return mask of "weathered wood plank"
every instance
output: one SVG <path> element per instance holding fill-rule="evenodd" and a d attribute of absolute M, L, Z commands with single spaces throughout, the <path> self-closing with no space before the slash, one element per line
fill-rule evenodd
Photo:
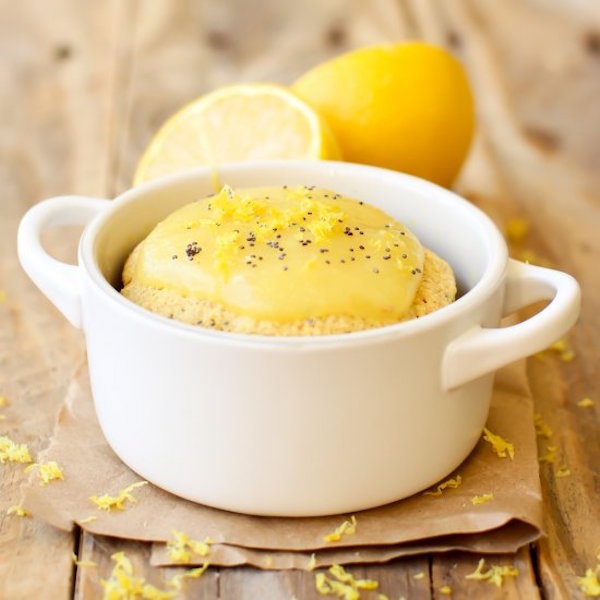
<path fill-rule="evenodd" d="M 0 410 L 7 418 L 0 422 L 0 433 L 6 433 L 17 441 L 28 443 L 34 455 L 45 447 L 52 433 L 55 412 L 66 394 L 72 374 L 84 358 L 83 338 L 58 313 L 25 276 L 18 265 L 15 240 L 18 221 L 30 204 L 52 195 L 63 193 L 105 194 L 107 173 L 106 128 L 109 117 L 109 94 L 115 37 L 113 29 L 114 3 L 78 2 L 55 0 L 41 5 L 35 1 L 25 0 L 17 3 L 3 3 L 0 24 L 0 48 L 3 64 L 0 74 L 0 181 L 2 189 L 0 228 L 0 288 L 5 292 L 6 300 L 0 304 L 0 394 L 9 398 L 9 407 Z M 0 598 L 71 597 L 74 569 L 71 559 L 75 538 L 32 519 L 6 516 L 7 507 L 20 502 L 20 486 L 25 476 L 21 465 L 0 465 Z M 77 238 L 74 232 L 47 235 L 46 244 L 52 254 L 71 259 Z"/>
<path fill-rule="evenodd" d="M 434 557 L 432 565 L 432 590 L 434 598 L 449 597 L 443 593 L 443 588 L 448 586 L 453 597 L 472 597 L 485 600 L 490 599 L 517 599 L 532 600 L 540 597 L 528 549 L 524 548 L 515 555 L 500 555 L 487 557 L 485 571 L 492 565 L 513 567 L 519 571 L 519 575 L 505 577 L 500 588 L 488 581 L 470 580 L 465 577 L 475 571 L 480 557 L 470 556 L 463 553 L 454 553 Z"/>

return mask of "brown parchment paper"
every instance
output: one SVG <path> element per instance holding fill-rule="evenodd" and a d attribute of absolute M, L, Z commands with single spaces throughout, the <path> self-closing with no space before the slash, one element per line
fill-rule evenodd
<path fill-rule="evenodd" d="M 340 563 L 353 561 L 356 552 L 362 553 L 360 562 L 388 560 L 403 554 L 458 549 L 480 551 L 487 538 L 500 553 L 527 543 L 539 536 L 542 525 L 542 505 L 531 400 L 523 361 L 498 372 L 488 423 L 489 428 L 512 442 L 517 447 L 514 461 L 498 458 L 482 440 L 468 458 L 452 475 L 461 474 L 462 484 L 458 489 L 445 491 L 440 497 L 419 495 L 385 506 L 357 513 L 358 525 L 356 533 L 334 544 L 327 544 L 322 537 L 335 529 L 348 515 L 313 518 L 275 518 L 247 516 L 202 506 L 182 499 L 151 485 L 134 490 L 137 504 L 129 504 L 127 510 L 106 512 L 96 508 L 89 499 L 90 495 L 113 494 L 141 478 L 119 460 L 105 441 L 95 416 L 86 365 L 82 367 L 73 380 L 58 416 L 53 438 L 40 461 L 55 460 L 64 470 L 65 479 L 40 488 L 33 474 L 25 491 L 24 506 L 38 517 L 57 527 L 68 530 L 76 522 L 91 533 L 145 541 L 167 542 L 173 529 L 184 531 L 196 540 L 209 536 L 216 542 L 210 562 L 223 565 L 250 564 L 271 568 L 303 567 L 313 551 L 319 556 L 325 550 Z M 474 506 L 471 497 L 493 492 L 493 501 Z M 167 564 L 163 550 L 156 547 L 152 559 L 158 564 Z M 97 520 L 80 524 L 92 514 Z M 293 552 L 305 552 L 297 557 Z"/>

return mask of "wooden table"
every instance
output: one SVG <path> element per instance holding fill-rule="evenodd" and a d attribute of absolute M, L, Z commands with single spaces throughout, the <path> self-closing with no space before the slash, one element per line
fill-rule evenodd
<path fill-rule="evenodd" d="M 185 102 L 217 86 L 246 79 L 289 82 L 311 65 L 352 47 L 383 41 L 422 38 L 450 47 L 466 64 L 477 99 L 479 126 L 476 142 L 456 188 L 484 209 L 502 226 L 512 217 L 525 216 L 533 225 L 530 235 L 514 252 L 530 250 L 580 279 L 584 294 L 582 318 L 568 339 L 577 357 L 567 364 L 554 354 L 543 361 L 530 359 L 528 367 L 537 407 L 555 431 L 554 442 L 573 475 L 557 481 L 547 465 L 540 468 L 546 508 L 548 537 L 501 562 L 518 566 L 521 575 L 507 580 L 503 588 L 467 582 L 463 576 L 474 569 L 478 557 L 458 553 L 422 557 L 354 570 L 377 580 L 390 598 L 438 598 L 442 585 L 451 585 L 455 597 L 582 598 L 575 577 L 596 564 L 600 543 L 600 298 L 600 74 L 600 4 L 595 0 L 505 0 L 493 3 L 474 0 L 280 1 L 232 1 L 77 0 L 4 0 L 0 9 L 0 101 L 2 120 L 0 131 L 0 287 L 7 297 L 0 305 L 0 393 L 10 399 L 0 431 L 27 443 L 37 453 L 51 436 L 55 411 L 65 396 L 71 376 L 85 358 L 83 339 L 28 281 L 17 263 L 15 237 L 18 220 L 29 206 L 45 197 L 65 193 L 112 197 L 128 187 L 136 160 L 158 125 Z M 58 531 L 36 520 L 5 516 L 6 508 L 18 502 L 23 476 L 21 467 L 0 466 L 0 598 L 101 597 L 100 579 L 109 575 L 111 554 L 121 548 L 133 557 L 137 572 L 159 585 L 175 571 L 149 568 L 147 545 Z M 203 578 L 186 584 L 188 598 L 315 598 L 314 574 L 299 572 L 262 572 L 250 569 L 209 570 Z M 58 257 L 72 258 L 76 235 L 62 231 L 48 237 L 48 246 Z M 100 564 L 98 569 L 75 568 L 71 552 Z M 575 403 L 586 395 L 597 401 L 594 408 L 583 410 Z M 428 575 L 416 582 L 408 571 L 417 568 Z"/>

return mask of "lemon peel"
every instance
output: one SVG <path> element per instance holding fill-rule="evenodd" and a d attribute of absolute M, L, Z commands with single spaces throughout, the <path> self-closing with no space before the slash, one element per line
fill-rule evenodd
<path fill-rule="evenodd" d="M 553 343 L 547 350 L 558 354 L 561 360 L 566 363 L 571 362 L 576 356 L 574 351 L 569 345 L 565 338 L 561 338 Z M 540 357 L 544 355 L 542 354 Z"/>
<path fill-rule="evenodd" d="M 93 562 L 94 561 L 82 560 L 78 560 L 78 558 L 75 553 L 71 554 L 73 564 L 76 566 L 81 567 L 91 567 L 89 568 L 97 567 L 97 563 Z"/>
<path fill-rule="evenodd" d="M 557 447 L 553 446 L 547 446 L 547 453 L 538 459 L 540 463 L 550 464 L 554 464 L 556 461 L 556 457 Z"/>
<path fill-rule="evenodd" d="M 589 597 L 600 597 L 600 581 L 598 578 L 598 573 L 600 570 L 600 565 L 597 565 L 595 569 L 587 569 L 585 575 L 577 578 L 577 584 L 584 594 Z"/>
<path fill-rule="evenodd" d="M 544 437 L 548 439 L 553 435 L 553 431 L 545 421 L 540 413 L 534 413 L 534 423 L 536 434 L 541 437 Z"/>
<path fill-rule="evenodd" d="M 510 576 L 514 577 L 519 575 L 519 570 L 516 568 L 509 565 L 501 566 L 491 565 L 488 571 L 483 571 L 485 564 L 485 559 L 481 558 L 476 569 L 473 573 L 472 573 L 465 576 L 466 579 L 483 581 L 485 580 L 492 584 L 493 584 L 500 588 L 503 584 L 504 578 Z"/>
<path fill-rule="evenodd" d="M 107 494 L 103 494 L 102 496 L 92 496 L 89 498 L 99 509 L 109 511 L 112 509 L 121 510 L 126 510 L 125 502 L 137 503 L 137 499 L 130 493 L 135 489 L 147 485 L 148 481 L 139 481 L 119 491 L 116 496 L 111 496 Z"/>
<path fill-rule="evenodd" d="M 124 552 L 117 552 L 110 557 L 115 563 L 109 579 L 100 581 L 104 591 L 103 596 L 104 600 L 131 600 L 139 598 L 145 600 L 168 600 L 175 597 L 178 592 L 163 591 L 147 583 L 143 577 L 136 577 L 131 562 Z"/>
<path fill-rule="evenodd" d="M 557 478 L 563 478 L 571 475 L 571 472 L 567 465 L 561 465 L 557 470 L 555 474 L 556 479 Z"/>
<path fill-rule="evenodd" d="M 483 429 L 484 434 L 483 439 L 491 444 L 493 452 L 500 458 L 505 458 L 508 456 L 512 461 L 514 458 L 515 450 L 514 445 L 500 436 L 493 433 L 485 427 Z"/>
<path fill-rule="evenodd" d="M 16 443 L 7 436 L 0 436 L 0 464 L 7 462 L 5 461 L 24 464 L 33 462 L 27 444 L 20 444 Z"/>
<path fill-rule="evenodd" d="M 471 502 L 473 505 L 477 505 L 485 503 L 494 499 L 494 494 L 492 493 L 485 493 L 483 494 L 474 496 L 471 498 Z"/>
<path fill-rule="evenodd" d="M 345 570 L 341 565 L 333 564 L 328 570 L 334 579 L 329 578 L 322 572 L 316 574 L 315 579 L 315 585 L 318 592 L 322 595 L 334 595 L 347 600 L 360 600 L 360 590 L 372 591 L 378 589 L 379 584 L 376 580 L 362 579 L 355 579 L 353 575 Z"/>
<path fill-rule="evenodd" d="M 196 579 L 202 576 L 209 566 L 209 562 L 205 562 L 202 566 L 193 569 L 189 569 L 182 573 L 177 574 L 170 579 L 167 583 L 168 586 L 175 588 L 178 592 L 182 590 L 183 584 L 184 579 Z"/>
<path fill-rule="evenodd" d="M 587 397 L 577 402 L 577 406 L 581 408 L 590 408 L 594 406 L 594 402 L 591 398 Z"/>
<path fill-rule="evenodd" d="M 30 516 L 30 513 L 20 505 L 16 505 L 9 507 L 6 512 L 7 516 L 14 515 L 20 517 L 25 517 Z"/>
<path fill-rule="evenodd" d="M 35 463 L 28 466 L 25 470 L 26 473 L 30 472 L 37 467 L 38 477 L 40 481 L 39 485 L 44 486 L 55 480 L 64 480 L 64 475 L 62 470 L 55 461 L 50 461 L 46 463 Z"/>
<path fill-rule="evenodd" d="M 182 531 L 172 530 L 173 540 L 167 541 L 167 548 L 170 560 L 177 563 L 189 564 L 194 554 L 205 558 L 210 552 L 210 544 L 214 543 L 211 538 L 206 537 L 204 541 L 194 540 Z"/>
<path fill-rule="evenodd" d="M 422 494 L 424 495 L 441 496 L 445 489 L 455 489 L 459 487 L 462 483 L 462 479 L 460 475 L 457 475 L 456 478 L 452 478 L 443 482 L 437 486 L 436 491 L 427 491 Z"/>
<path fill-rule="evenodd" d="M 452 589 L 450 586 L 446 585 L 440 588 L 440 593 L 443 595 L 452 595 Z"/>
<path fill-rule="evenodd" d="M 353 515 L 350 519 L 345 521 L 331 533 L 324 536 L 323 540 L 329 543 L 340 541 L 343 535 L 353 535 L 356 531 L 357 521 L 355 516 Z"/>

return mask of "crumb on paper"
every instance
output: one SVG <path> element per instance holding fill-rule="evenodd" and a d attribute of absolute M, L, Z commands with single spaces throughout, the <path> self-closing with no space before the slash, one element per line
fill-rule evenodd
<path fill-rule="evenodd" d="M 485 559 L 481 558 L 476 569 L 473 573 L 466 575 L 466 579 L 483 581 L 487 581 L 492 584 L 496 585 L 498 587 L 502 587 L 504 578 L 509 576 L 514 577 L 519 576 L 519 570 L 513 566 L 507 565 L 501 566 L 493 565 L 492 564 L 488 570 L 484 572 L 483 569 L 485 565 Z"/>
<path fill-rule="evenodd" d="M 118 492 L 117 496 L 111 496 L 107 494 L 100 496 L 92 496 L 89 498 L 99 509 L 109 511 L 112 509 L 121 510 L 126 510 L 125 502 L 137 503 L 137 499 L 130 493 L 135 489 L 147 485 L 148 481 L 141 481 L 130 485 Z"/>
<path fill-rule="evenodd" d="M 328 577 L 322 572 L 315 574 L 315 586 L 320 595 L 334 595 L 345 600 L 360 600 L 360 590 L 372 591 L 378 589 L 379 584 L 376 580 L 360 579 L 355 579 L 353 575 L 345 570 L 341 565 L 333 564 L 328 571 L 333 578 Z"/>
<path fill-rule="evenodd" d="M 591 408 L 594 406 L 594 402 L 591 398 L 587 397 L 577 402 L 577 406 L 581 408 Z"/>
<path fill-rule="evenodd" d="M 558 478 L 562 478 L 567 477 L 571 475 L 571 471 L 567 465 L 562 465 L 556 470 L 555 477 Z"/>
<path fill-rule="evenodd" d="M 210 553 L 210 544 L 214 543 L 212 539 L 207 536 L 204 541 L 191 539 L 187 534 L 181 531 L 172 530 L 173 539 L 167 542 L 167 548 L 170 560 L 177 563 L 185 564 L 189 564 L 193 555 L 205 557 Z"/>
<path fill-rule="evenodd" d="M 312 571 L 315 569 L 316 565 L 316 557 L 315 553 L 312 553 L 309 560 L 307 567 L 307 570 Z"/>
<path fill-rule="evenodd" d="M 26 464 L 32 462 L 32 460 L 27 444 L 20 444 L 16 443 L 7 436 L 0 436 L 0 463 L 10 462 Z"/>
<path fill-rule="evenodd" d="M 536 434 L 541 437 L 544 437 L 548 439 L 553 435 L 553 431 L 545 421 L 540 413 L 534 413 L 534 423 Z"/>
<path fill-rule="evenodd" d="M 589 597 L 600 597 L 600 582 L 598 578 L 598 574 L 600 571 L 600 563 L 595 569 L 587 568 L 585 575 L 577 578 L 577 584 L 584 594 Z"/>
<path fill-rule="evenodd" d="M 490 501 L 494 499 L 494 494 L 492 493 L 484 493 L 484 494 L 473 496 L 471 499 L 471 503 L 474 505 L 479 505 Z"/>
<path fill-rule="evenodd" d="M 514 445 L 500 436 L 493 433 L 485 427 L 483 429 L 484 434 L 483 439 L 491 444 L 493 452 L 500 458 L 505 458 L 508 456 L 512 461 L 514 458 L 515 450 Z"/>
<path fill-rule="evenodd" d="M 331 533 L 324 536 L 323 540 L 329 543 L 340 541 L 343 535 L 353 535 L 356 531 L 357 521 L 355 516 L 353 515 L 350 519 L 345 521 Z"/>
<path fill-rule="evenodd" d="M 92 561 L 82 560 L 78 560 L 78 558 L 75 553 L 72 553 L 72 560 L 73 564 L 79 567 L 91 567 L 89 568 L 97 567 L 97 563 L 96 563 Z"/>
<path fill-rule="evenodd" d="M 135 598 L 141 598 L 147 600 L 167 600 L 176 597 L 178 591 L 163 591 L 147 583 L 143 577 L 136 577 L 131 562 L 124 552 L 117 552 L 110 557 L 115 564 L 110 575 L 109 579 L 100 581 L 104 591 L 103 596 L 104 600 L 127 600 Z"/>
<path fill-rule="evenodd" d="M 440 593 L 443 595 L 452 595 L 452 590 L 450 586 L 446 585 L 440 588 Z"/>
<path fill-rule="evenodd" d="M 457 475 L 456 478 L 452 478 L 443 482 L 437 486 L 435 491 L 427 491 L 422 494 L 424 495 L 441 496 L 445 489 L 455 489 L 459 487 L 462 483 L 462 479 L 460 475 Z"/>
<path fill-rule="evenodd" d="M 196 579 L 202 576 L 209 566 L 209 562 L 205 562 L 202 566 L 193 569 L 189 569 L 184 572 L 177 574 L 167 581 L 167 585 L 174 588 L 178 592 L 182 590 L 183 584 L 184 579 Z"/>
<path fill-rule="evenodd" d="M 25 472 L 29 472 L 37 468 L 38 477 L 40 481 L 39 485 L 44 486 L 55 480 L 64 480 L 64 475 L 62 470 L 55 461 L 50 461 L 46 463 L 34 463 L 28 466 L 25 470 Z"/>
<path fill-rule="evenodd" d="M 14 515 L 20 517 L 25 517 L 30 516 L 30 513 L 20 505 L 16 505 L 9 507 L 6 512 L 7 516 Z"/>
<path fill-rule="evenodd" d="M 98 517 L 95 515 L 91 515 L 77 522 L 81 525 L 89 523 L 94 521 L 97 520 Z"/>
<path fill-rule="evenodd" d="M 421 572 L 419 572 L 414 575 L 413 574 L 413 579 L 417 580 L 421 580 L 425 578 L 425 574 L 422 570 Z"/>
<path fill-rule="evenodd" d="M 518 243 L 524 240 L 528 235 L 530 228 L 530 223 L 526 218 L 518 217 L 516 218 L 508 219 L 506 226 L 506 235 L 509 241 L 514 243 Z"/>

